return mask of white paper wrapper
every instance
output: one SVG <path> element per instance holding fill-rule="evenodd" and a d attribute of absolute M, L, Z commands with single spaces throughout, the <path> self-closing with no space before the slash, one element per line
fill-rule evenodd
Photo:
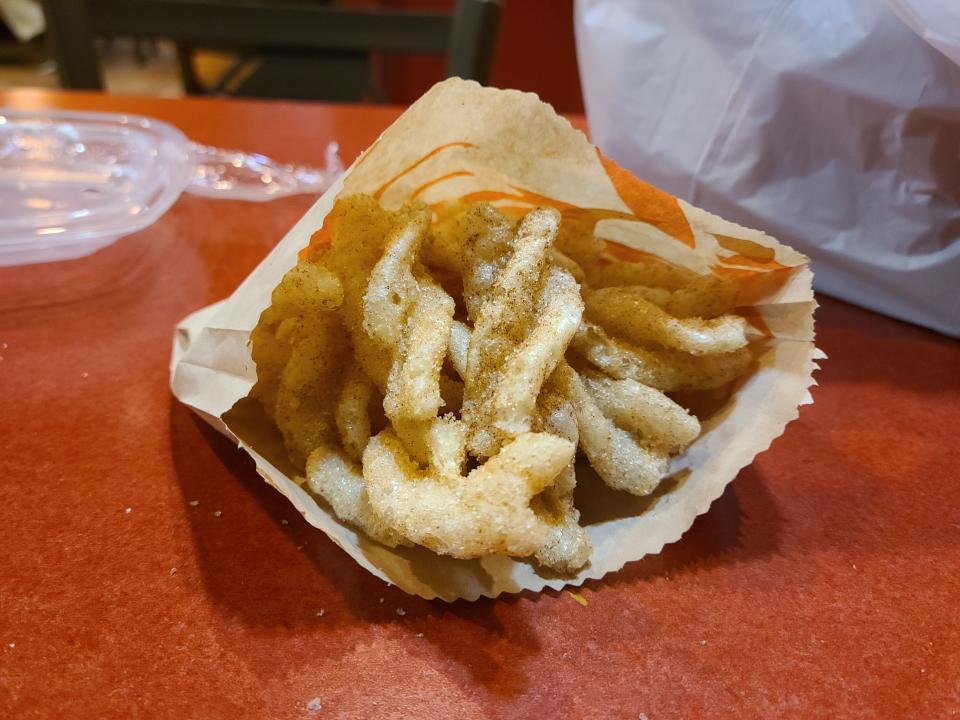
<path fill-rule="evenodd" d="M 264 479 L 286 496 L 303 515 L 369 571 L 407 591 L 425 598 L 470 599 L 510 592 L 577 585 L 617 569 L 680 538 L 744 466 L 781 434 L 809 397 L 818 351 L 814 348 L 812 277 L 805 257 L 760 232 L 734 225 L 679 201 L 639 181 L 602 158 L 584 136 L 534 95 L 486 88 L 453 78 L 437 85 L 409 109 L 306 214 L 228 300 L 187 317 L 176 330 L 170 377 L 174 394 L 251 455 Z M 565 213 L 587 213 L 598 220 L 595 230 L 622 257 L 656 256 L 701 272 L 728 273 L 742 279 L 741 300 L 760 337 L 757 367 L 704 425 L 703 435 L 675 462 L 673 474 L 652 497 L 638 498 L 607 490 L 584 465 L 578 472 L 577 502 L 594 548 L 591 563 L 572 579 L 548 575 L 531 563 L 500 556 L 468 561 L 442 557 L 422 548 L 386 548 L 345 526 L 288 475 L 274 435 L 254 402 L 244 399 L 257 379 L 247 340 L 274 288 L 316 232 L 340 193 L 374 193 L 386 207 L 397 207 L 414 196 L 431 204 L 477 194 L 513 208 L 552 204 Z"/>

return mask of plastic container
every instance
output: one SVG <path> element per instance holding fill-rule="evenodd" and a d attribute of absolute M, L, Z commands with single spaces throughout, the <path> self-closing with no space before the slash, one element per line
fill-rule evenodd
<path fill-rule="evenodd" d="M 343 171 L 334 142 L 327 147 L 327 167 L 318 169 L 278 164 L 264 156 L 197 145 L 189 141 L 182 132 L 167 123 L 142 116 L 100 113 L 0 111 L 0 266 L 44 263 L 83 257 L 155 222 L 185 190 L 208 197 L 260 201 L 301 193 L 322 193 Z"/>

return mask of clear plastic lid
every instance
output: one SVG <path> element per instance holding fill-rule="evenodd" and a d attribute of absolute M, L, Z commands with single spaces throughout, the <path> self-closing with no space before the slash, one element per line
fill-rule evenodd
<path fill-rule="evenodd" d="M 343 171 L 335 142 L 328 143 L 323 169 L 281 164 L 257 154 L 198 145 L 190 142 L 178 129 L 162 121 L 135 115 L 82 112 L 29 112 L 0 110 L 0 266 L 31 264 L 82 257 L 156 221 L 185 190 L 207 197 L 256 201 L 264 201 L 299 193 L 322 193 Z"/>
<path fill-rule="evenodd" d="M 180 131 L 166 123 L 141 116 L 92 113 L 1 111 L 0 116 L 0 266 L 46 262 L 83 256 L 121 237 L 150 225 L 170 207 L 193 177 L 194 169 L 189 141 Z"/>

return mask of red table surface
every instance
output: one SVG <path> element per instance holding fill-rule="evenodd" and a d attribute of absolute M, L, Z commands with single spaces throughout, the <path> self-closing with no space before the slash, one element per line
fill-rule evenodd
<path fill-rule="evenodd" d="M 787 717 L 940 718 L 960 715 L 960 453 L 960 343 L 825 297 L 817 316 L 819 345 L 831 356 L 817 376 L 816 401 L 730 487 L 679 543 L 580 589 L 585 607 L 564 591 L 449 604 L 411 597 L 366 573 L 257 476 L 250 460 L 173 399 L 167 387 L 171 329 L 185 314 L 229 294 L 312 202 L 308 196 L 256 204 L 184 197 L 153 227 L 117 245 L 149 249 L 130 274 L 68 303 L 4 309 L 0 315 L 0 474 L 0 718 L 469 718 L 548 717 L 674 718 Z M 208 100 L 167 100 L 26 91 L 0 93 L 3 105 L 130 111 L 171 121 L 197 141 L 262 152 L 284 161 L 321 162 L 326 141 L 335 137 L 350 160 L 398 114 L 399 109 Z"/>

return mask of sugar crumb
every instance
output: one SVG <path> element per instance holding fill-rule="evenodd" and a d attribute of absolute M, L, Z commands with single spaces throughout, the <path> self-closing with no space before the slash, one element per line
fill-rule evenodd
<path fill-rule="evenodd" d="M 405 616 L 406 614 L 405 610 L 401 607 L 396 608 L 396 614 L 399 616 Z"/>
<path fill-rule="evenodd" d="M 199 500 L 192 500 L 188 502 L 188 505 L 192 507 L 197 507 L 199 504 Z"/>
<path fill-rule="evenodd" d="M 323 617 L 325 614 L 325 609 L 321 608 L 316 614 L 317 617 Z"/>
<path fill-rule="evenodd" d="M 320 697 L 315 697 L 309 701 L 306 705 L 306 709 L 311 712 L 318 712 L 322 707 L 322 703 Z"/>
<path fill-rule="evenodd" d="M 8 647 L 12 649 L 16 647 L 16 643 L 14 642 L 10 642 L 12 643 L 8 643 Z"/>
<path fill-rule="evenodd" d="M 424 637 L 424 633 L 420 632 L 416 634 L 417 639 L 418 638 L 422 638 Z"/>
<path fill-rule="evenodd" d="M 86 372 L 81 372 L 80 377 L 82 378 L 80 379 L 85 379 L 89 377 L 89 374 Z"/>
<path fill-rule="evenodd" d="M 8 348 L 8 343 L 4 342 L 5 343 L 0 343 L 0 349 L 2 349 L 4 350 Z"/>
<path fill-rule="evenodd" d="M 379 599 L 379 603 L 384 603 L 384 597 L 380 597 Z"/>
<path fill-rule="evenodd" d="M 281 519 L 281 521 L 280 521 L 282 525 L 288 525 L 289 523 L 290 522 L 286 519 Z"/>
<path fill-rule="evenodd" d="M 700 642 L 701 647 L 702 646 L 705 646 L 707 643 L 708 642 L 704 639 L 703 638 Z"/>
<path fill-rule="evenodd" d="M 126 507 L 124 511 L 126 515 L 127 514 L 131 514 L 132 512 L 132 507 Z"/>
<path fill-rule="evenodd" d="M 648 716 L 644 713 L 640 713 L 638 717 L 638 720 L 649 720 Z"/>
<path fill-rule="evenodd" d="M 177 569 L 176 567 L 172 567 L 169 572 L 170 576 L 173 576 L 177 574 Z"/>
<path fill-rule="evenodd" d="M 304 545 L 298 545 L 297 548 L 297 550 L 302 550 L 304 549 Z"/>
<path fill-rule="evenodd" d="M 217 518 L 221 517 L 222 515 L 222 511 L 218 510 L 213 512 L 213 516 Z"/>

